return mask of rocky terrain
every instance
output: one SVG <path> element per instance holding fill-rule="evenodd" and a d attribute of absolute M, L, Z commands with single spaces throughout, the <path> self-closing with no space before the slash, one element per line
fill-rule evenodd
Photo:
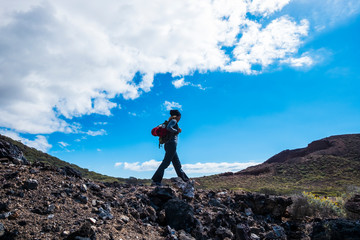
<path fill-rule="evenodd" d="M 9 143 L 3 141 L 0 147 L 0 239 L 76 239 L 80 240 L 107 239 L 179 239 L 183 240 L 198 239 L 235 239 L 246 240 L 269 239 L 360 239 L 360 222 L 341 219 L 295 219 L 287 212 L 292 203 L 292 198 L 225 190 L 217 191 L 195 189 L 175 178 L 169 186 L 155 187 L 150 186 L 95 182 L 82 177 L 80 172 L 69 167 L 59 168 L 39 162 L 29 163 L 19 149 Z M 360 195 L 347 204 L 354 211 L 359 211 Z"/>

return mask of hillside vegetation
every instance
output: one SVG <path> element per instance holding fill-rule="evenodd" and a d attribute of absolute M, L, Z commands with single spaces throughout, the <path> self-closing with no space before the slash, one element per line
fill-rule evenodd
<path fill-rule="evenodd" d="M 107 182 L 116 182 L 125 183 L 129 181 L 141 181 L 136 179 L 130 178 L 132 179 L 117 178 L 108 176 L 91 171 L 85 168 L 82 168 L 74 164 L 69 163 L 59 159 L 46 153 L 44 153 L 34 148 L 29 147 L 25 145 L 18 141 L 16 141 L 6 136 L 0 135 L 0 139 L 2 139 L 15 145 L 20 148 L 27 160 L 33 163 L 36 161 L 45 163 L 59 168 L 67 166 L 77 170 L 81 173 L 83 177 L 98 181 Z"/>
<path fill-rule="evenodd" d="M 298 193 L 304 191 L 314 192 L 323 195 L 341 195 L 349 189 L 360 185 L 360 134 L 351 134 L 328 137 L 311 143 L 305 148 L 290 150 L 286 150 L 270 158 L 262 164 L 248 168 L 239 172 L 222 174 L 199 178 L 196 180 L 202 188 L 213 189 L 238 189 L 273 194 L 285 194 Z"/>

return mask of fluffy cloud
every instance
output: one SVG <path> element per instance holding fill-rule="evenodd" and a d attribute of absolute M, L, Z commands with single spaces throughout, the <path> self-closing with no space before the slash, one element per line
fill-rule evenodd
<path fill-rule="evenodd" d="M 203 163 L 187 164 L 183 164 L 182 167 L 185 172 L 189 174 L 216 174 L 226 172 L 236 172 L 251 166 L 253 166 L 260 163 L 256 162 L 236 163 L 221 162 L 219 163 Z M 161 163 L 161 161 L 152 160 L 141 163 L 137 162 L 134 163 L 122 162 L 115 163 L 115 167 L 123 166 L 124 169 L 127 170 L 142 172 L 143 171 L 155 171 Z M 174 171 L 173 166 L 170 164 L 169 169 L 170 171 Z"/>
<path fill-rule="evenodd" d="M 102 129 L 95 131 L 90 131 L 92 130 L 87 131 L 86 134 L 92 136 L 100 136 L 105 135 L 108 133 L 103 129 Z"/>
<path fill-rule="evenodd" d="M 281 9 L 291 1 L 289 0 L 251 0 L 253 1 L 249 1 L 249 12 L 255 14 L 259 14 L 265 16 L 267 16 Z"/>
<path fill-rule="evenodd" d="M 180 103 L 174 102 L 165 101 L 163 105 L 164 106 L 167 111 L 168 109 L 168 111 L 173 109 L 176 108 L 181 110 L 182 109 L 182 105 L 178 104 Z"/>
<path fill-rule="evenodd" d="M 180 88 L 182 87 L 190 84 L 190 82 L 185 82 L 184 78 L 180 78 L 182 79 L 179 79 L 172 81 L 172 83 L 175 87 L 176 88 Z"/>
<path fill-rule="evenodd" d="M 298 24 L 286 16 L 276 19 L 266 26 L 246 18 L 248 12 L 262 18 L 280 10 L 287 4 L 289 0 L 214 0 L 195 1 L 189 0 L 176 0 L 171 2 L 163 0 L 148 1 L 144 0 L 123 1 L 109 0 L 99 2 L 60 0 L 56 1 L 32 0 L 26 1 L 15 0 L 3 2 L 0 13 L 0 126 L 27 133 L 77 132 L 78 126 L 71 124 L 71 118 L 92 114 L 111 115 L 111 109 L 122 107 L 113 100 L 120 96 L 126 99 L 136 99 L 143 93 L 151 90 L 154 75 L 158 73 L 171 73 L 173 77 L 181 77 L 197 71 L 202 72 L 221 70 L 242 72 L 247 74 L 259 73 L 252 70 L 253 65 L 267 66 L 279 60 L 296 59 L 296 53 L 307 33 L 307 20 Z M 222 47 L 235 47 L 233 53 L 235 60 L 224 51 Z M 141 74 L 141 81 L 133 81 L 134 76 Z M 178 82 L 179 86 L 184 83 Z"/>
<path fill-rule="evenodd" d="M 196 87 L 202 90 L 206 90 L 205 89 L 201 84 L 195 84 L 188 82 L 186 82 L 184 78 L 180 78 L 182 79 L 173 80 L 172 83 L 173 84 L 175 88 L 180 88 L 184 86 L 190 85 L 191 86 Z"/>
<path fill-rule="evenodd" d="M 30 140 L 22 137 L 17 133 L 12 131 L 4 130 L 0 130 L 0 134 L 7 136 L 15 140 L 19 141 L 28 146 L 36 149 L 46 153 L 52 146 L 53 145 L 49 144 L 46 137 L 41 135 L 37 135 L 34 140 Z"/>
<path fill-rule="evenodd" d="M 261 68 L 265 68 L 276 61 L 285 61 L 290 58 L 297 59 L 292 57 L 297 51 L 302 42 L 301 41 L 301 37 L 307 35 L 308 31 L 308 26 L 309 24 L 307 20 L 303 20 L 300 24 L 293 22 L 287 17 L 282 17 L 274 20 L 263 29 L 261 24 L 249 21 L 244 32 L 242 37 L 234 49 L 233 53 L 236 60 L 225 68 L 229 71 L 237 71 L 244 72 L 248 74 L 260 72 L 251 68 L 255 65 L 261 66 Z"/>
<path fill-rule="evenodd" d="M 139 162 L 131 163 L 125 162 L 123 163 L 124 167 L 125 170 L 140 171 L 151 171 L 156 170 L 158 166 L 162 163 L 155 160 L 149 160 L 151 161 L 147 161 L 140 164 Z M 123 164 L 119 163 L 116 163 L 115 166 L 120 166 Z"/>

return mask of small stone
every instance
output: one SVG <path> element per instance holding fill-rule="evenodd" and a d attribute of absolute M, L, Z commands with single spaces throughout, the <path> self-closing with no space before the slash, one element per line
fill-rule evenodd
<path fill-rule="evenodd" d="M 23 221 L 20 221 L 19 220 L 18 225 L 23 226 L 25 226 L 27 224 L 26 221 L 22 220 Z"/>
<path fill-rule="evenodd" d="M 229 239 L 233 238 L 233 233 L 228 229 L 223 227 L 219 227 L 216 231 L 215 234 L 219 236 L 221 236 L 222 239 L 227 238 L 231 238 Z"/>
<path fill-rule="evenodd" d="M 77 200 L 81 203 L 86 204 L 88 201 L 88 197 L 87 197 L 83 195 L 79 194 L 80 195 L 76 195 L 75 199 L 76 197 L 76 201 Z"/>
<path fill-rule="evenodd" d="M 8 218 L 11 214 L 11 212 L 6 212 L 2 214 L 0 214 L 0 219 L 4 219 Z"/>
<path fill-rule="evenodd" d="M 251 240 L 260 240 L 260 237 L 253 233 L 252 232 L 250 236 Z"/>
<path fill-rule="evenodd" d="M 124 227 L 120 225 L 116 225 L 114 226 L 116 230 L 121 231 L 123 228 Z"/>
<path fill-rule="evenodd" d="M 47 218 L 49 219 L 53 219 L 54 218 L 54 214 L 50 214 L 50 216 L 49 214 Z"/>
<path fill-rule="evenodd" d="M 124 223 L 128 223 L 130 219 L 128 219 L 130 218 L 124 215 L 121 215 L 120 217 L 120 221 L 121 219 Z"/>
<path fill-rule="evenodd" d="M 51 205 L 48 205 L 47 209 L 47 213 L 54 213 L 54 212 L 56 208 L 57 207 L 53 204 L 49 204 Z"/>
<path fill-rule="evenodd" d="M 253 213 L 251 209 L 252 208 L 247 208 L 245 209 L 245 213 L 248 217 L 249 216 L 253 215 Z"/>
<path fill-rule="evenodd" d="M 36 174 L 40 171 L 36 171 L 38 170 L 31 168 L 33 169 L 31 169 L 28 171 L 32 174 Z"/>
<path fill-rule="evenodd" d="M 187 234 L 184 230 L 180 230 L 179 236 L 179 240 L 195 240 L 195 238 L 194 238 L 189 234 Z"/>
<path fill-rule="evenodd" d="M 64 231 L 60 234 L 63 236 L 69 236 L 70 235 L 70 231 Z"/>
<path fill-rule="evenodd" d="M 273 230 L 277 237 L 281 239 L 287 238 L 286 237 L 286 236 L 284 228 L 283 228 L 280 226 L 276 226 L 278 225 L 274 226 L 273 225 Z"/>
<path fill-rule="evenodd" d="M 87 191 L 87 186 L 84 184 L 83 183 L 80 187 L 80 191 L 84 193 L 88 192 Z"/>
<path fill-rule="evenodd" d="M 87 219 L 93 224 L 97 223 L 95 222 L 97 221 L 93 218 L 91 218 Z"/>
<path fill-rule="evenodd" d="M 18 211 L 14 210 L 16 211 L 11 212 L 9 216 L 8 217 L 9 220 L 14 220 L 18 218 L 19 216 Z"/>
<path fill-rule="evenodd" d="M 107 208 L 106 210 L 101 207 L 100 207 L 98 211 L 100 212 L 98 213 L 99 217 L 103 220 L 108 220 L 106 219 L 110 220 L 113 219 L 113 216 Z"/>
<path fill-rule="evenodd" d="M 5 228 L 3 224 L 1 222 L 0 225 L 0 237 L 4 236 L 5 234 Z"/>
<path fill-rule="evenodd" d="M 159 221 L 161 224 L 165 223 L 166 219 L 165 209 L 164 209 L 160 211 L 158 217 Z"/>
<path fill-rule="evenodd" d="M 224 192 L 220 192 L 215 195 L 221 196 L 223 196 L 227 195 L 227 192 L 226 191 L 222 191 Z"/>
<path fill-rule="evenodd" d="M 95 206 L 93 207 L 97 206 L 97 200 L 92 200 L 92 206 Z"/>
<path fill-rule="evenodd" d="M 33 179 L 30 179 L 26 181 L 25 182 L 23 186 L 24 189 L 33 190 L 37 189 L 38 185 L 39 185 L 37 180 Z"/>

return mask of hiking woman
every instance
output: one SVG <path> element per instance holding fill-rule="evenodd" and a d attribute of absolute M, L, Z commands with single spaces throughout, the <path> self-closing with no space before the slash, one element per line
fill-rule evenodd
<path fill-rule="evenodd" d="M 169 122 L 167 126 L 168 134 L 171 134 L 169 140 L 165 144 L 165 154 L 164 158 L 162 162 L 155 173 L 152 178 L 153 182 L 153 185 L 157 185 L 160 186 L 162 181 L 165 169 L 172 163 L 177 174 L 182 180 L 186 182 L 189 181 L 189 178 L 181 168 L 181 164 L 176 151 L 178 138 L 178 134 L 182 131 L 178 124 L 181 118 L 181 113 L 177 110 L 171 110 L 170 113 L 171 117 L 169 118 Z"/>

